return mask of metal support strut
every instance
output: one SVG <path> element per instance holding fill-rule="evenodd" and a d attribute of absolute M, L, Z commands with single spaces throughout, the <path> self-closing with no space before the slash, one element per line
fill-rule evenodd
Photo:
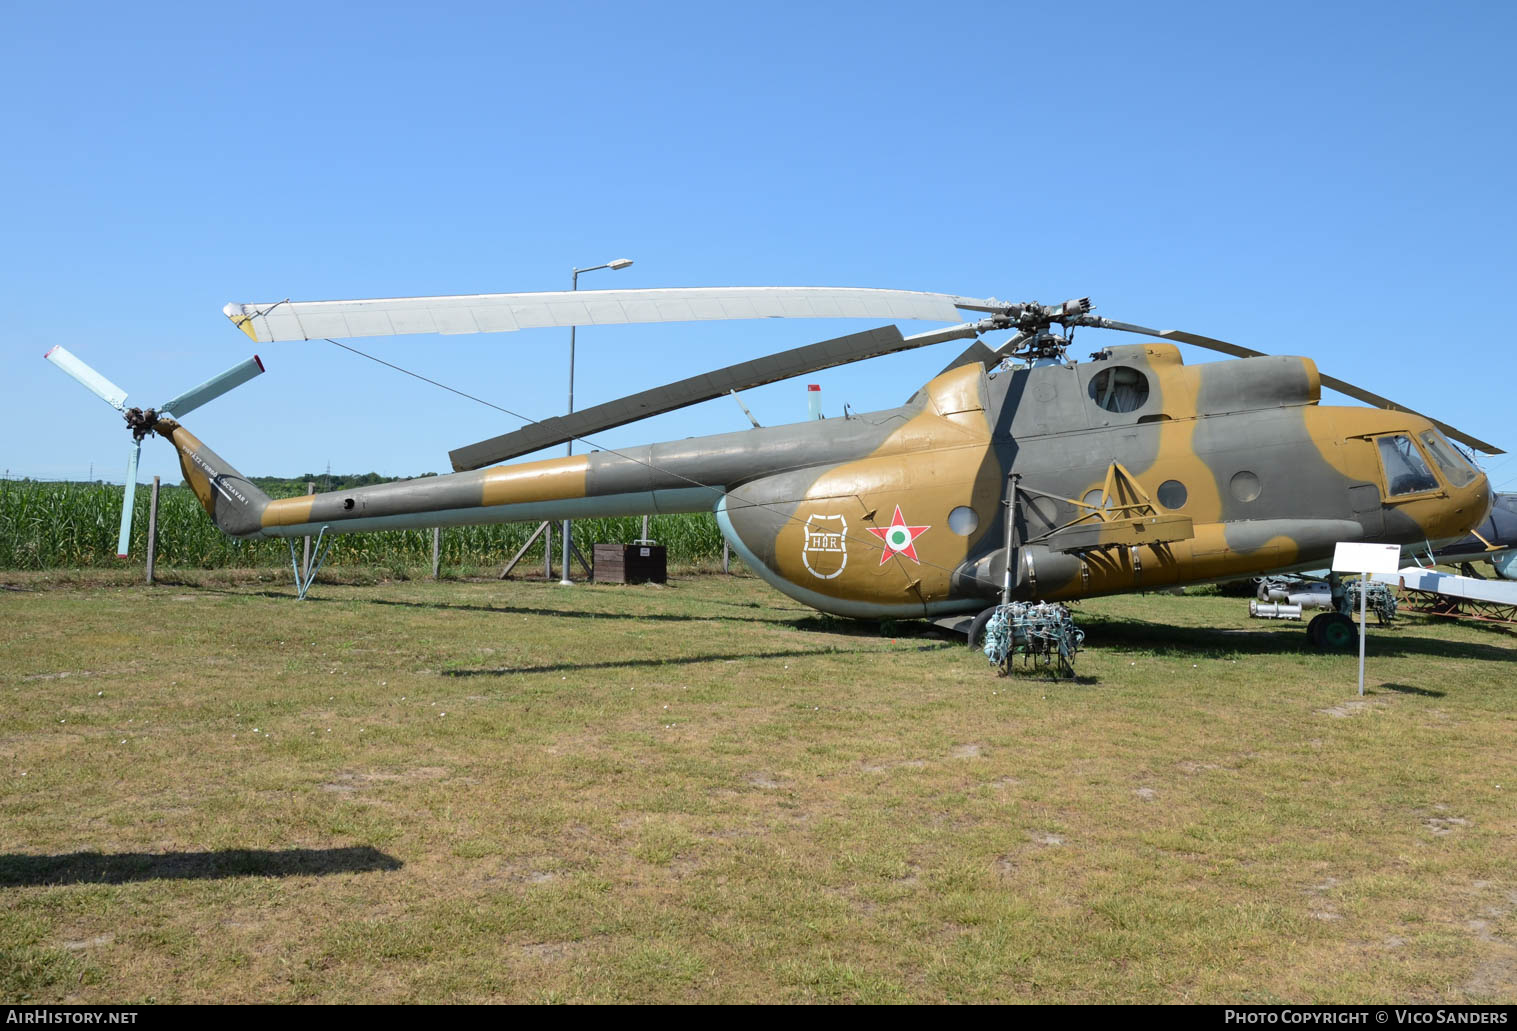
<path fill-rule="evenodd" d="M 315 541 L 316 560 L 303 577 L 300 563 L 297 557 L 295 545 L 293 538 L 287 538 L 290 555 L 297 591 L 297 600 L 304 600 L 330 549 L 333 542 L 324 540 L 329 527 L 322 526 Z"/>
<path fill-rule="evenodd" d="M 1084 633 L 1075 625 L 1065 606 L 1048 603 L 1012 601 L 1013 596 L 1023 587 L 1023 561 L 1026 554 L 1023 528 L 1016 525 L 1020 492 L 1020 474 L 1013 473 L 1008 476 L 1004 505 L 1006 510 L 1005 539 L 1005 564 L 1000 603 L 979 617 L 985 620 L 983 651 L 1002 676 L 1011 673 L 1013 655 L 1021 652 L 1026 663 L 1056 668 L 1059 673 L 1074 676 L 1074 656 L 1084 643 Z M 1029 577 L 1028 584 L 1035 595 L 1037 588 L 1035 578 Z M 970 632 L 971 646 L 975 644 L 973 627 Z"/>
<path fill-rule="evenodd" d="M 1011 473 L 1008 478 L 1006 501 L 1005 567 L 1001 597 L 1002 612 L 1010 604 L 1012 592 L 1020 580 L 1018 534 L 1016 528 L 1016 521 L 1020 473 Z M 1007 648 L 1003 653 L 1001 667 L 1003 674 L 1009 672 L 1011 648 Z"/>

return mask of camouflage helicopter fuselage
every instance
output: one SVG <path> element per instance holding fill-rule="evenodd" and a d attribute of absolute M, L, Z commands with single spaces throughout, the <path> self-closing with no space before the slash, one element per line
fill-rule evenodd
<path fill-rule="evenodd" d="M 782 592 L 823 611 L 866 618 L 904 618 L 977 611 L 998 598 L 1006 565 L 1005 498 L 1010 473 L 1019 476 L 1015 596 L 1061 600 L 1323 565 L 1338 541 L 1434 542 L 1462 536 L 1486 517 L 1490 486 L 1420 415 L 1370 408 L 1321 406 L 1317 366 L 1306 358 L 1261 357 L 1185 366 L 1172 343 L 1110 347 L 1099 360 L 1004 371 L 990 376 L 979 362 L 947 369 L 897 409 L 271 501 L 171 419 L 159 420 L 158 432 L 176 443 L 187 479 L 223 531 L 238 537 L 292 537 L 318 533 L 713 510 L 727 539 L 749 565 Z M 1115 465 L 1149 497 L 1155 520 L 1105 524 L 1101 496 Z M 1141 535 L 1162 523 L 1171 529 L 1147 543 Z"/>

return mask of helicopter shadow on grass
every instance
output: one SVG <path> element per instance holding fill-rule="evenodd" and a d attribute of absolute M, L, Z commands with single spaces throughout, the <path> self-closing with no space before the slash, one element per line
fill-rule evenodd
<path fill-rule="evenodd" d="M 256 877 L 321 876 L 325 875 L 399 870 L 404 863 L 368 845 L 339 848 L 268 850 L 234 849 L 205 852 L 129 853 L 80 852 L 56 855 L 0 854 L 0 887 L 49 886 L 72 884 L 118 884 L 157 880 L 200 880 Z"/>
<path fill-rule="evenodd" d="M 714 654 L 710 653 L 690 656 L 643 658 L 580 663 L 555 663 L 532 666 L 450 669 L 440 670 L 442 676 L 462 678 L 484 676 L 502 677 L 528 674 L 581 672 L 599 670 L 657 667 L 740 661 L 856 654 L 874 655 L 897 653 L 905 649 L 881 648 L 810 648 Z M 917 652 L 936 651 L 954 647 L 951 643 L 935 643 L 916 647 Z"/>
<path fill-rule="evenodd" d="M 1367 693 L 1373 694 L 1380 690 L 1384 690 L 1396 693 L 1413 695 L 1431 698 L 1439 698 L 1446 697 L 1446 692 L 1442 691 L 1394 683 L 1383 683 L 1373 689 L 1367 688 Z"/>
<path fill-rule="evenodd" d="M 576 619 L 639 620 L 665 622 L 742 622 L 784 625 L 791 620 L 734 615 L 714 614 L 643 613 L 613 612 L 566 608 L 551 608 L 505 605 L 483 605 L 443 602 L 423 602 L 392 599 L 371 598 L 362 600 L 373 605 L 510 615 L 553 617 Z"/>
<path fill-rule="evenodd" d="M 1095 676 L 1065 673 L 1052 664 L 1046 665 L 1029 661 L 1022 655 L 1013 659 L 1010 673 L 1003 676 L 996 672 L 996 682 L 1010 689 L 1018 687 L 1087 687 L 1101 685 L 1101 679 Z M 983 654 L 976 648 L 977 653 Z"/>
<path fill-rule="evenodd" d="M 1433 613 L 1420 610 L 1409 609 L 1402 613 L 1398 613 L 1398 619 L 1408 615 L 1421 621 L 1417 625 L 1430 627 L 1445 626 L 1459 626 L 1476 632 L 1511 641 L 1517 640 L 1517 624 L 1488 619 L 1480 619 Z"/>
<path fill-rule="evenodd" d="M 1179 626 L 1131 618 L 1086 617 L 1079 620 L 1089 645 L 1126 649 L 1163 655 L 1224 656 L 1304 653 L 1327 656 L 1333 653 L 1320 652 L 1309 643 L 1303 626 L 1252 630 Z M 1393 628 L 1369 627 L 1367 655 L 1381 657 L 1426 657 L 1509 661 L 1514 658 L 1514 650 L 1491 645 L 1399 636 Z"/>
<path fill-rule="evenodd" d="M 292 601 L 299 600 L 306 602 L 328 602 L 344 600 L 311 594 L 304 599 L 299 599 L 294 587 L 247 590 L 205 585 L 193 581 L 181 580 L 160 575 L 154 581 L 153 588 L 177 588 L 209 595 L 218 595 L 227 597 L 248 598 L 258 597 Z"/>
<path fill-rule="evenodd" d="M 484 605 L 444 602 L 424 602 L 370 597 L 366 602 L 375 605 L 548 617 L 669 622 L 747 622 L 855 638 L 928 638 L 944 635 L 943 631 L 929 623 L 918 620 L 876 622 L 835 616 L 810 609 L 795 608 L 782 610 L 797 615 L 766 617 L 730 614 L 643 613 L 504 605 Z M 739 608 L 761 607 L 729 603 Z"/>
<path fill-rule="evenodd" d="M 797 610 L 806 613 L 794 619 L 776 620 L 775 622 L 801 631 L 830 634 L 851 638 L 932 639 L 954 640 L 963 643 L 963 635 L 951 633 L 923 620 L 896 620 L 874 621 L 837 616 L 812 610 Z"/>
<path fill-rule="evenodd" d="M 552 608 L 498 604 L 478 604 L 412 601 L 387 598 L 334 598 L 311 594 L 300 603 L 348 603 L 359 602 L 373 605 L 444 611 L 473 612 L 489 614 L 555 617 L 574 619 L 628 619 L 675 622 L 696 622 L 700 621 L 765 623 L 782 626 L 792 621 L 786 619 L 722 614 L 630 613 L 564 608 Z M 297 600 L 293 590 L 272 590 L 248 591 L 213 588 L 199 588 L 206 593 L 235 597 L 260 597 L 292 601 Z"/>

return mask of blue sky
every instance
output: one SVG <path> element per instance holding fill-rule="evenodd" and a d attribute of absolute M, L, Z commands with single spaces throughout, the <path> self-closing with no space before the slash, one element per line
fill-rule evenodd
<path fill-rule="evenodd" d="M 571 268 L 630 256 L 633 268 L 583 276 L 582 288 L 773 284 L 895 287 L 1050 302 L 1087 294 L 1109 318 L 1212 335 L 1268 352 L 1311 355 L 1322 368 L 1511 448 L 1512 196 L 1515 13 L 1512 4 L 708 4 L 597 2 L 568 5 L 13 5 L 0 51 L 5 216 L 0 261 L 0 381 L 11 427 L 0 460 L 12 475 L 122 477 L 127 437 L 116 415 L 40 358 L 61 343 L 129 390 L 132 403 L 156 404 L 255 350 L 219 313 L 225 302 L 568 289 Z M 447 471 L 447 450 L 515 427 L 515 421 L 319 342 L 258 345 L 270 373 L 185 419 L 224 458 L 249 474 Z M 869 326 L 871 322 L 766 321 L 582 329 L 575 399 L 581 407 L 699 371 Z M 489 336 L 382 338 L 356 346 L 536 418 L 561 413 L 566 398 L 567 331 L 538 330 Z M 957 352 L 954 343 L 817 374 L 828 414 L 895 406 Z M 610 447 L 746 427 L 737 405 L 721 400 L 602 435 Z M 805 379 L 750 392 L 745 401 L 766 425 L 805 417 Z M 142 475 L 181 476 L 170 448 L 160 441 L 144 447 Z M 1517 484 L 1517 462 L 1489 462 L 1497 485 Z"/>

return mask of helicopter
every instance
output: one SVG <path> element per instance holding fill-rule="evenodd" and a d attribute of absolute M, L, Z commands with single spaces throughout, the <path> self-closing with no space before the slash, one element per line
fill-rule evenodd
<path fill-rule="evenodd" d="M 1087 297 L 1050 305 L 909 291 L 811 287 L 738 287 L 560 292 L 226 305 L 223 313 L 255 342 L 427 333 L 500 332 L 544 326 L 773 317 L 870 317 L 956 323 L 907 337 L 893 324 L 728 366 L 452 450 L 453 474 L 273 501 L 176 420 L 183 408 L 123 410 L 137 440 L 152 432 L 176 446 L 186 480 L 220 529 L 238 538 L 282 538 L 295 540 L 347 532 L 677 512 L 712 512 L 732 549 L 762 578 L 787 596 L 826 613 L 866 619 L 963 621 L 1008 600 L 1066 601 L 1322 566 L 1340 540 L 1409 544 L 1457 540 L 1487 517 L 1492 497 L 1488 479 L 1449 439 L 1490 455 L 1501 449 L 1319 370 L 1311 358 L 1272 356 L 1214 338 L 1099 318 Z M 897 408 L 514 464 L 501 462 L 704 400 L 830 367 L 951 340 L 969 339 L 970 346 Z M 1146 343 L 1111 343 L 1080 362 L 1069 357 L 1074 331 L 1082 326 L 1141 335 Z M 247 375 L 247 362 L 193 392 L 198 404 Z M 1217 351 L 1238 359 L 1186 366 L 1179 342 Z M 1324 385 L 1373 407 L 1323 406 Z M 76 379 L 109 382 L 74 358 Z M 984 339 L 997 331 L 1011 335 L 996 347 Z"/>

